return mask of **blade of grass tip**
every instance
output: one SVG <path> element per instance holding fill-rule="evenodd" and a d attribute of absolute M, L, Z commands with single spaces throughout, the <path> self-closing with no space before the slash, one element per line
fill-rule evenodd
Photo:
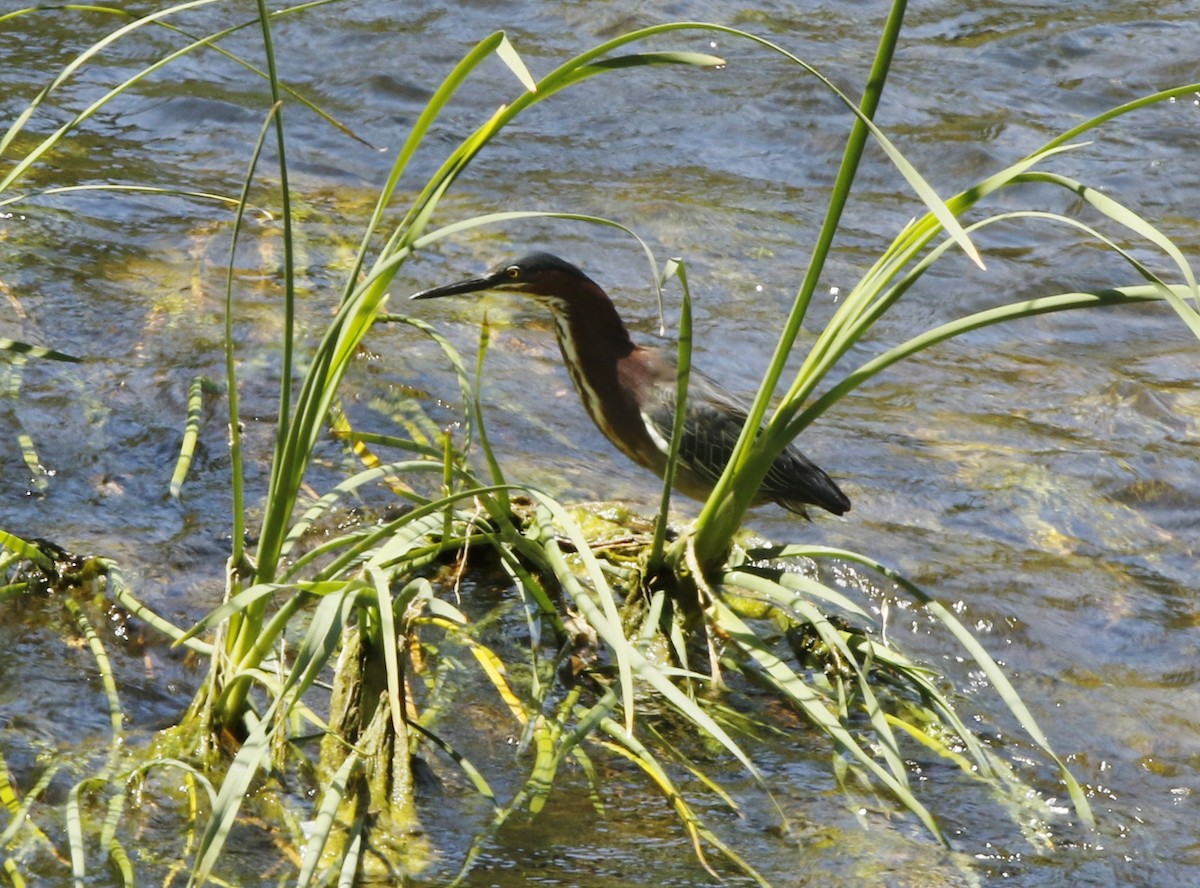
<path fill-rule="evenodd" d="M 638 67 L 661 65 L 681 65 L 708 68 L 721 68 L 728 64 L 726 59 L 711 54 L 683 51 L 650 51 L 599 59 L 577 69 L 571 83 L 598 72 Z"/>
<path fill-rule="evenodd" d="M 936 754 L 954 763 L 964 775 L 977 779 L 992 778 L 988 773 L 980 774 L 980 769 L 986 762 L 968 759 L 948 746 L 940 739 L 934 736 L 919 726 L 889 713 L 885 713 L 885 717 L 890 724 L 902 730 L 916 741 Z"/>
<path fill-rule="evenodd" d="M 662 567 L 665 541 L 668 527 L 670 498 L 676 472 L 686 415 L 688 384 L 691 367 L 692 337 L 692 324 L 691 301 L 684 263 L 680 258 L 669 259 L 660 278 L 660 289 L 663 282 L 673 276 L 679 280 L 681 288 L 681 311 L 679 323 L 677 350 L 676 406 L 670 440 L 667 446 L 667 460 L 663 475 L 663 489 L 650 552 L 647 564 L 650 571 L 655 572 Z M 647 424 L 647 428 L 653 428 L 652 424 Z"/>
<path fill-rule="evenodd" d="M 718 798 L 728 811 L 741 819 L 746 818 L 745 810 L 729 792 L 684 753 L 655 727 L 651 725 L 650 730 L 656 742 L 672 756 L 675 763 L 683 767 L 709 792 Z M 782 815 L 777 802 L 772 798 L 773 805 L 778 813 Z"/>
<path fill-rule="evenodd" d="M 169 494 L 172 499 L 178 500 L 195 452 L 195 448 L 198 440 L 204 392 L 211 384 L 205 377 L 199 376 L 194 379 L 189 388 L 185 426 L 178 459 L 170 483 Z"/>
<path fill-rule="evenodd" d="M 6 13 L 0 13 L 0 24 L 19 17 L 41 11 L 42 7 L 32 6 L 17 9 Z"/>
<path fill-rule="evenodd" d="M 237 206 L 236 197 L 209 192 L 156 186 L 115 184 L 88 184 L 54 187 L 41 189 L 16 195 L 0 200 L 0 207 L 7 206 L 31 200 L 35 198 L 80 192 L 114 192 L 144 194 L 190 199 L 230 206 Z M 269 221 L 273 219 L 272 215 L 262 207 L 252 207 L 264 220 Z"/>
<path fill-rule="evenodd" d="M 978 250 L 955 215 L 927 181 L 882 132 L 869 120 L 867 124 L 877 141 L 897 169 L 909 183 L 917 195 L 940 223 L 947 233 L 977 267 L 983 271 L 987 268 Z"/>
<path fill-rule="evenodd" d="M 134 616 L 176 643 L 181 644 L 202 656 L 211 656 L 214 651 L 211 644 L 193 638 L 184 639 L 185 631 L 159 615 L 134 597 L 117 565 L 109 559 L 98 559 L 102 563 L 105 580 L 108 588 L 108 597 Z"/>
<path fill-rule="evenodd" d="M 527 91 L 531 93 L 537 93 L 537 85 L 535 81 L 518 52 L 505 35 L 501 31 L 501 39 L 495 50 L 496 54 L 516 77 Z"/>
<path fill-rule="evenodd" d="M 253 584 L 211 611 L 190 627 L 177 636 L 173 636 L 173 645 L 182 644 L 227 619 L 258 601 L 271 596 L 277 592 L 288 587 L 277 584 Z"/>
<path fill-rule="evenodd" d="M 1094 827 L 1095 820 L 1085 793 L 1064 762 L 1053 749 L 1049 741 L 1000 666 L 972 634 L 939 602 L 929 599 L 924 606 L 945 625 L 960 644 L 981 667 L 997 692 L 1026 732 L 1054 762 L 1071 798 L 1077 813 L 1087 826 Z"/>
<path fill-rule="evenodd" d="M 658 272 L 658 264 L 650 245 L 632 229 L 621 223 L 611 219 L 586 214 L 550 211 L 505 211 L 485 214 L 454 222 L 418 236 L 412 240 L 412 251 L 416 252 L 454 235 L 483 226 L 503 224 L 507 222 L 538 218 L 555 219 L 580 222 L 617 229 L 636 240 L 646 257 L 658 300 L 660 317 L 660 334 L 665 332 L 664 310 L 662 300 L 662 279 Z"/>
<path fill-rule="evenodd" d="M 0 834 L 0 845 L 6 848 L 21 829 L 26 826 L 48 848 L 54 844 L 41 828 L 30 817 L 31 810 L 40 801 L 50 785 L 64 770 L 64 765 L 49 762 L 32 786 L 27 788 L 23 797 L 18 801 L 12 783 L 11 775 L 1 756 L 0 759 L 0 794 L 3 798 L 5 807 L 12 815 L 4 830 Z"/>
<path fill-rule="evenodd" d="M 618 69 L 662 65 L 682 65 L 709 68 L 719 68 L 727 64 L 724 58 L 702 53 L 671 51 L 653 51 L 614 56 L 608 54 L 625 45 L 650 38 L 669 31 L 685 29 L 722 31 L 729 34 L 732 30 L 706 23 L 678 22 L 662 26 L 655 26 L 626 33 L 608 42 L 600 44 L 560 65 L 538 83 L 538 95 L 532 99 L 528 93 L 512 103 L 514 113 L 518 113 L 534 102 L 542 100 L 595 75 Z"/>
<path fill-rule="evenodd" d="M 464 755 L 456 749 L 446 740 L 418 722 L 410 722 L 409 726 L 413 728 L 450 758 L 458 766 L 479 795 L 489 802 L 493 810 L 498 809 L 500 805 L 496 796 L 481 771 Z"/>
<path fill-rule="evenodd" d="M 136 83 L 191 51 L 216 39 L 218 35 L 211 36 L 160 58 L 119 85 L 109 90 L 44 139 L 16 163 L 0 181 L 0 194 L 15 181 L 64 138 L 66 134 L 92 116 L 102 107 Z M 153 13 L 109 35 L 77 57 L 60 74 L 57 82 L 41 92 L 35 102 L 40 103 L 51 88 L 64 80 L 87 60 L 113 41 L 128 32 L 164 16 L 183 10 L 210 4 L 219 0 L 196 0 Z M 4 153 L 11 141 L 23 127 L 28 115 L 21 115 L 0 140 L 0 156 Z"/>
<path fill-rule="evenodd" d="M 569 84 L 603 71 L 603 67 L 591 67 L 584 63 L 585 59 L 592 58 L 605 50 L 601 46 L 561 66 L 537 84 L 538 93 L 525 92 L 509 105 L 503 105 L 483 124 L 464 140 L 457 150 L 445 161 L 412 204 L 412 208 L 397 227 L 380 256 L 385 259 L 405 237 L 410 243 L 421 234 L 430 216 L 445 192 L 478 152 L 519 113 L 535 102 L 541 101 Z M 634 60 L 629 64 L 647 64 Z M 665 62 L 665 58 L 658 58 L 657 63 Z M 649 30 L 637 33 L 647 35 Z"/>
<path fill-rule="evenodd" d="M 218 0 L 196 0 L 196 2 L 177 5 L 142 17 L 116 30 L 97 41 L 73 58 L 35 97 L 14 120 L 8 129 L 0 139 L 0 156 L 2 156 L 17 135 L 37 110 L 54 91 L 71 77 L 78 69 L 108 46 L 130 33 L 155 20 L 195 6 L 203 6 Z M 36 8 L 31 8 L 23 11 L 32 11 Z M 0 21 L 7 19 L 6 15 Z"/>
<path fill-rule="evenodd" d="M 707 826 L 674 783 L 660 762 L 646 746 L 624 731 L 615 720 L 605 719 L 600 726 L 611 739 L 607 747 L 620 754 L 638 766 L 655 783 L 666 798 L 670 800 L 691 839 L 693 851 L 701 865 L 719 882 L 720 876 L 707 861 L 701 840 L 709 842 L 728 860 L 761 886 L 769 886 L 769 882 L 731 847 L 717 837 Z M 700 777 L 695 770 L 688 766 L 688 770 Z"/>
<path fill-rule="evenodd" d="M 1191 97 L 1200 91 L 1200 82 L 1197 82 L 1160 91 L 1138 98 L 1109 109 L 1058 135 L 1046 144 L 1045 148 L 1051 148 L 1063 143 L 1073 140 L 1084 133 L 1095 129 L 1104 123 L 1131 112 L 1160 102 L 1178 98 Z"/>
<path fill-rule="evenodd" d="M 249 20 L 203 37 L 160 18 L 155 20 L 153 24 L 191 41 L 197 47 L 203 45 L 261 78 L 268 79 L 266 73 L 245 59 L 224 48 L 218 41 L 257 23 L 257 19 Z M 373 150 L 381 151 L 345 124 L 337 119 L 300 93 L 286 84 L 280 84 L 285 93 L 305 108 L 347 136 Z M 309 0 L 311 1 L 272 11 L 272 17 L 276 18 L 294 14 L 339 1 L 335 0 Z M 97 12 L 134 19 L 135 15 L 127 11 L 104 6 L 76 4 L 71 4 L 63 8 L 89 12 Z M 0 24 L 5 20 L 6 16 L 0 16 Z"/>

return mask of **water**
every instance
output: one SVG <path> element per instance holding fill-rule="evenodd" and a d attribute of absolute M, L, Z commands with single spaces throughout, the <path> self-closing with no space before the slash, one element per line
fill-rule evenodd
<path fill-rule="evenodd" d="M 1055 854 L 1033 852 L 978 794 L 948 778 L 927 790 L 954 829 L 955 853 L 944 854 L 906 824 L 875 820 L 864 834 L 825 783 L 826 753 L 802 741 L 767 753 L 801 838 L 775 837 L 766 809 L 718 828 L 780 884 L 970 884 L 970 873 L 1016 885 L 1190 885 L 1200 881 L 1195 839 L 1200 758 L 1195 440 L 1200 432 L 1198 343 L 1168 310 L 1051 316 L 982 331 L 893 369 L 838 405 L 803 436 L 802 448 L 840 480 L 855 504 L 847 519 L 802 524 L 770 508 L 751 517 L 764 536 L 854 547 L 902 569 L 975 625 L 1093 797 L 1100 823 L 1094 834 L 1061 819 Z M 8 208 L 0 233 L 3 334 L 88 356 L 79 368 L 29 364 L 4 409 L 6 428 L 28 432 L 48 473 L 36 491 L 11 433 L 0 451 L 0 527 L 117 559 L 144 599 L 184 623 L 218 601 L 229 528 L 223 405 L 212 403 L 197 464 L 180 503 L 165 496 L 193 376 L 221 376 L 220 331 L 230 221 L 226 209 L 189 198 L 101 193 L 50 196 Z M 751 392 L 806 263 L 840 154 L 848 115 L 816 82 L 777 57 L 726 37 L 685 31 L 652 46 L 717 53 L 730 62 L 722 71 L 667 68 L 596 78 L 534 109 L 487 149 L 445 204 L 440 220 L 502 208 L 590 212 L 627 223 L 662 257 L 685 257 L 695 302 L 697 364 L 736 391 Z M 1193 80 L 1199 27 L 1191 4 L 1077 3 L 972 4 L 940 2 L 912 9 L 878 121 L 944 196 L 1012 162 L 1076 122 L 1156 89 Z M 306 274 L 302 324 L 319 329 L 375 191 L 433 85 L 477 39 L 504 27 L 535 75 L 621 31 L 659 21 L 640 3 L 338 3 L 277 26 L 283 78 L 371 145 L 355 142 L 296 106 L 286 112 Z M 266 107 L 261 84 L 212 54 L 187 59 L 109 105 L 24 180 L 24 188 L 129 182 L 236 194 Z M 514 476 L 566 498 L 624 499 L 650 511 L 658 494 L 643 471 L 626 464 L 588 422 L 561 368 L 548 321 L 530 306 L 493 298 L 483 303 L 495 325 L 485 396 L 493 441 Z M 621 797 L 601 819 L 564 791 L 551 815 L 516 828 L 490 850 L 472 884 L 560 881 L 690 883 L 704 878 L 672 820 L 633 775 L 609 784 Z M 1138 281 L 1130 269 L 1066 226 L 1020 223 L 983 233 L 986 273 L 951 255 L 884 322 L 856 359 L 944 320 L 1008 300 Z M 1051 167 L 1100 188 L 1158 224 L 1193 259 L 1197 254 L 1199 104 L 1189 97 L 1110 123 Z M 635 242 L 614 230 L 538 220 L 482 230 L 444 243 L 405 268 L 392 289 L 397 311 L 405 293 L 476 272 L 505 256 L 546 247 L 579 264 L 608 289 L 640 339 L 655 336 L 658 320 L 648 269 Z M 17 771 L 45 746 L 106 737 L 104 705 L 81 660 L 66 659 L 53 613 L 4 630 L 5 725 L 40 725 L 6 740 L 5 759 Z M 777 41 L 856 95 L 883 11 L 878 5 L 767 2 L 730 14 L 727 4 L 674 4 L 662 16 L 725 21 Z M 278 376 L 277 231 L 257 220 L 258 241 L 237 257 L 248 436 L 265 455 Z M 870 151 L 806 331 L 813 336 L 849 286 L 920 206 L 877 149 Z M 380 427 L 402 388 L 453 401 L 456 385 L 434 350 L 399 326 L 369 336 L 373 356 L 350 373 L 347 408 L 362 427 Z M 109 18 L 56 13 L 10 21 L 0 33 L 0 104 L 9 120 L 77 48 L 116 24 Z M 145 698 L 130 703 L 135 726 L 155 727 L 188 702 L 196 677 L 185 663 L 131 640 L 117 657 Z M 415 188 L 455 142 L 519 88 L 495 59 L 483 65 L 437 126 L 402 188 Z M 111 47 L 30 128 L 44 135 L 82 104 L 179 41 L 165 30 Z M 481 304 L 448 300 L 417 309 L 469 353 L 476 338 Z M 1001 709 L 922 628 L 904 639 L 909 649 L 939 663 L 990 720 Z M 1030 187 L 995 198 L 989 208 L 1067 210 L 1100 224 L 1062 191 Z M 201 34 L 246 14 L 218 4 L 180 21 Z M 65 702 L 46 720 L 22 691 L 43 681 Z M 253 29 L 227 44 L 257 61 Z M 1166 274 L 1171 264 L 1139 244 L 1136 256 Z M 1031 765 L 1027 775 L 1054 789 L 1045 767 Z M 261 491 L 265 469 L 257 465 L 248 481 Z M 523 853 L 538 866 L 513 871 Z"/>

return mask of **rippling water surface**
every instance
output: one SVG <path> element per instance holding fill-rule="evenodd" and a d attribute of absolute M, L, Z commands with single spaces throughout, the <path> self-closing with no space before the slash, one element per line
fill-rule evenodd
<path fill-rule="evenodd" d="M 762 535 L 848 546 L 901 568 L 965 617 L 1010 671 L 1059 750 L 1095 792 L 1096 833 L 1063 820 L 1052 825 L 1061 849 L 1046 855 L 1023 843 L 976 794 L 931 780 L 931 806 L 947 815 L 957 853 L 944 855 L 908 825 L 875 821 L 861 834 L 828 786 L 826 762 L 803 760 L 789 743 L 767 753 L 801 837 L 782 840 L 767 829 L 773 813 L 753 810 L 727 830 L 768 875 L 782 884 L 971 884 L 971 873 L 1019 886 L 1200 884 L 1200 597 L 1199 344 L 1167 309 L 1146 309 L 1043 317 L 946 343 L 872 381 L 805 432 L 803 449 L 838 478 L 855 503 L 846 519 L 801 524 L 770 508 L 751 516 Z M 219 376 L 229 211 L 192 198 L 96 192 L 48 196 L 5 208 L 0 224 L 0 317 L 4 334 L 88 356 L 78 368 L 32 364 L 3 408 L 8 435 L 0 450 L 0 527 L 117 559 L 149 602 L 181 621 L 219 601 L 227 531 L 227 467 L 221 404 L 212 405 L 194 474 L 180 504 L 165 496 L 193 377 Z M 487 149 L 443 206 L 440 220 L 500 209 L 557 210 L 602 215 L 632 227 L 661 257 L 685 257 L 695 302 L 697 365 L 749 395 L 804 270 L 848 126 L 847 114 L 818 82 L 772 54 L 724 36 L 688 31 L 654 41 L 656 47 L 717 53 L 729 61 L 723 70 L 657 69 L 596 78 L 534 109 Z M 485 34 L 504 28 L 536 76 L 612 35 L 671 18 L 722 21 L 776 41 L 857 95 L 884 11 L 879 4 L 561 2 L 445 3 L 334 3 L 276 25 L 283 79 L 370 144 L 353 140 L 293 103 L 286 112 L 300 232 L 305 327 L 322 325 L 370 204 L 414 118 L 448 68 Z M 1192 3 L 933 3 L 913 6 L 877 120 L 944 196 L 1002 168 L 1090 115 L 1158 89 L 1195 80 L 1200 23 Z M 25 188 L 128 182 L 236 194 L 267 105 L 261 84 L 232 62 L 209 53 L 185 58 L 104 108 L 24 179 Z M 494 325 L 485 396 L 493 441 L 514 476 L 568 499 L 623 499 L 651 511 L 658 491 L 592 428 L 561 369 L 549 322 L 532 306 L 492 298 L 483 302 Z M 562 883 L 688 884 L 703 877 L 671 819 L 631 785 L 602 818 L 565 792 L 557 813 L 512 830 L 486 857 L 472 884 Z M 1139 282 L 1130 268 L 1075 229 L 1027 220 L 981 233 L 986 272 L 952 254 L 909 295 L 853 359 L 958 315 L 1015 298 Z M 1124 201 L 1160 226 L 1194 261 L 1200 253 L 1200 95 L 1149 108 L 1105 126 L 1050 166 Z M 543 220 L 475 230 L 417 258 L 395 280 L 397 298 L 535 247 L 575 261 L 607 288 L 640 338 L 652 339 L 659 324 L 648 267 L 636 243 L 616 230 Z M 81 666 L 36 632 L 8 626 L 0 646 L 0 711 L 8 726 L 39 725 L 7 759 L 17 769 L 44 745 L 104 736 L 108 719 Z M 280 334 L 277 229 L 261 219 L 237 259 L 248 435 L 267 454 L 278 370 L 271 349 Z M 806 331 L 813 336 L 844 293 L 920 206 L 878 149 L 870 151 Z M 11 119 L 82 45 L 118 25 L 102 16 L 47 13 L 0 29 L 0 109 Z M 401 391 L 454 400 L 455 381 L 429 345 L 398 327 L 379 328 L 349 382 L 349 409 L 361 424 L 379 423 Z M 19 144 L 49 132 L 112 85 L 180 42 L 165 29 L 110 46 L 35 117 Z M 417 188 L 450 148 L 519 88 L 499 61 L 486 62 L 432 132 L 402 188 Z M 186 705 L 194 678 L 169 657 L 148 674 L 133 720 L 151 728 Z M 418 308 L 467 352 L 475 347 L 481 303 L 447 301 Z M 989 208 L 1066 210 L 1098 224 L 1077 202 L 1044 187 L 1002 194 Z M 241 19 L 228 3 L 178 21 L 199 34 Z M 992 718 L 1001 707 L 952 661 L 946 672 Z M 49 474 L 35 489 L 14 436 L 29 433 Z M 79 716 L 44 724 L 36 714 L 42 684 Z M 940 664 L 948 643 L 917 627 L 907 645 Z M 248 28 L 225 45 L 257 60 L 256 31 Z M 1171 262 L 1138 244 L 1134 254 L 1167 275 Z M 257 465 L 248 482 L 262 489 L 266 467 Z M 511 870 L 523 855 L 539 869 Z M 1049 772 L 1029 770 L 1051 792 Z"/>

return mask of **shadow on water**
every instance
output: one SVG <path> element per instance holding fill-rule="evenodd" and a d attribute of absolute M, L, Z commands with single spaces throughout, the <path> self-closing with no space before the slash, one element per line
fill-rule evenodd
<path fill-rule="evenodd" d="M 764 764 L 795 832 L 774 832 L 775 815 L 734 770 L 723 775 L 746 811 L 721 823 L 728 839 L 780 884 L 972 884 L 972 874 L 1017 885 L 1186 885 L 1200 880 L 1193 824 L 1200 821 L 1200 607 L 1197 603 L 1200 389 L 1195 341 L 1165 309 L 1115 315 L 1055 316 L 980 332 L 904 365 L 845 402 L 805 434 L 805 451 L 844 482 L 856 505 L 849 518 L 799 526 L 781 513 L 761 509 L 751 521 L 763 535 L 868 550 L 955 607 L 1009 670 L 1057 747 L 1094 791 L 1098 832 L 1053 824 L 1060 851 L 1041 858 L 991 814 L 977 790 L 940 775 L 925 781 L 947 815 L 956 856 L 871 808 L 864 833 L 829 778 L 829 754 L 801 727 L 767 742 Z M 209 412 L 196 465 L 180 503 L 166 497 L 192 378 L 223 375 L 220 342 L 229 214 L 200 201 L 98 193 L 45 197 L 0 216 L 0 323 L 6 334 L 88 357 L 80 367 L 8 366 L 5 424 L 32 437 L 44 474 L 30 471 L 12 437 L 0 450 L 0 526 L 122 563 L 144 601 L 184 625 L 219 602 L 228 543 L 228 461 L 221 408 Z M 508 207 L 589 212 L 628 222 L 662 254 L 687 257 L 696 302 L 697 364 L 736 391 L 751 392 L 804 266 L 847 123 L 815 87 L 738 46 L 726 72 L 631 82 L 620 95 L 588 84 L 570 101 L 538 110 L 484 155 L 444 206 L 446 214 Z M 913 12 L 879 120 L 944 193 L 1016 158 L 1081 117 L 1194 74 L 1177 60 L 1194 58 L 1200 24 L 1188 4 L 1090 3 L 1063 17 L 1061 5 L 981 8 L 940 2 Z M 288 81 L 388 153 L 373 152 L 300 112 L 289 112 L 306 279 L 301 324 L 317 331 L 365 210 L 432 79 L 484 33 L 504 26 L 537 73 L 595 40 L 646 21 L 642 5 L 622 1 L 601 6 L 416 3 L 395 23 L 386 4 L 342 3 L 280 28 Z M 122 181 L 235 192 L 258 124 L 237 71 L 196 60 L 124 98 L 35 174 L 31 185 Z M 652 512 L 658 488 L 613 452 L 578 407 L 546 322 L 535 309 L 498 299 L 483 302 L 494 326 L 485 396 L 492 440 L 509 473 L 565 499 L 621 499 Z M 673 817 L 627 766 L 605 762 L 604 814 L 564 785 L 541 818 L 511 824 L 486 851 L 467 884 L 690 884 L 705 879 Z M 36 781 L 47 757 L 102 758 L 109 718 L 87 654 L 58 600 L 5 601 L 0 636 L 0 743 L 16 784 Z M 1180 100 L 1110 126 L 1101 141 L 1064 157 L 1063 170 L 1111 189 L 1196 255 L 1198 105 Z M 1066 231 L 994 229 L 984 239 L 987 273 L 950 261 L 878 333 L 892 340 L 938 320 L 1012 296 L 1129 282 L 1127 272 Z M 542 221 L 480 232 L 413 262 L 395 286 L 416 289 L 470 273 L 530 246 L 553 247 L 604 283 L 643 340 L 658 324 L 646 265 L 630 242 L 610 232 Z M 263 219 L 236 262 L 243 321 L 239 331 L 249 447 L 266 458 L 279 373 L 266 356 L 279 335 L 277 231 Z M 392 403 L 411 394 L 454 402 L 455 383 L 426 341 L 395 326 L 379 329 L 348 378 L 347 409 L 364 426 L 393 415 Z M 115 616 L 105 630 L 134 730 L 149 732 L 182 712 L 201 678 L 184 657 Z M 861 83 L 865 61 L 859 8 L 771 2 L 730 22 L 777 39 L 845 84 Z M 915 207 L 880 158 L 871 158 L 810 324 L 815 326 Z M 0 102 L 11 111 L 41 87 L 39 59 L 70 57 L 73 47 L 50 18 L 0 35 Z M 441 772 L 425 823 L 432 834 L 453 836 L 489 817 L 470 793 Z M 970 698 L 984 689 L 922 624 L 896 612 L 889 626 Z M 512 91 L 507 72 L 493 65 L 494 82 L 466 95 L 445 123 L 457 138 Z M 478 305 L 431 306 L 429 316 L 467 353 L 478 336 Z M 97 62 L 113 78 L 157 49 L 119 44 Z M 512 739 L 481 733 L 476 758 L 501 764 L 517 753 Z M 747 97 L 738 66 L 751 67 L 773 90 Z M 260 836 L 237 850 L 253 874 Z M 317 461 L 336 468 L 344 455 L 330 442 Z M 84 77 L 67 94 L 81 101 L 98 87 Z M 256 465 L 246 481 L 261 492 L 267 467 Z M 448 875 L 465 847 L 444 849 Z M 482 707 L 461 717 L 491 721 Z M 1050 773 L 1032 776 L 1051 794 Z"/>

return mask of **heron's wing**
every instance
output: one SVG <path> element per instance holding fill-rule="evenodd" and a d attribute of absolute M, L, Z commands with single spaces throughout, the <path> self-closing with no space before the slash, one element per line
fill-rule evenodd
<path fill-rule="evenodd" d="M 705 378 L 694 372 L 689 380 L 689 392 L 679 453 L 680 464 L 688 470 L 711 484 L 716 482 L 732 454 L 748 414 L 737 402 Z M 643 407 L 643 417 L 655 443 L 664 454 L 668 453 L 675 418 L 676 392 L 672 386 L 660 386 L 655 401 Z"/>
<path fill-rule="evenodd" d="M 706 377 L 694 373 L 689 381 L 687 408 L 679 454 L 681 467 L 710 483 L 715 483 L 731 457 L 747 417 L 747 410 L 731 396 Z M 793 511 L 804 514 L 804 505 L 816 505 L 835 514 L 842 514 L 850 508 L 850 501 L 831 478 L 793 446 L 789 445 L 773 462 L 760 488 L 760 499 L 774 501 Z M 675 413 L 675 392 L 672 386 L 659 386 L 656 400 L 644 407 L 643 414 L 655 443 L 664 453 L 668 453 Z"/>

